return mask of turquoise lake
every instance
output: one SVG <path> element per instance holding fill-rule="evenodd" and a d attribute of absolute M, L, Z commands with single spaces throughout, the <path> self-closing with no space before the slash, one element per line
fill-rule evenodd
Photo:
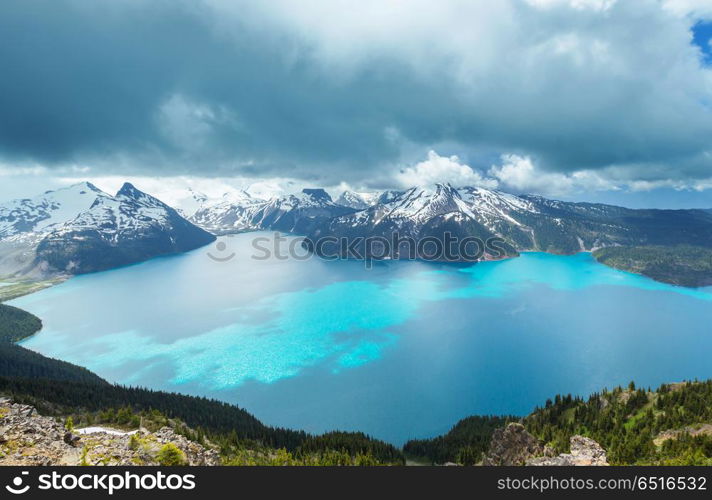
<path fill-rule="evenodd" d="M 73 278 L 59 285 L 10 302 L 43 318 L 44 329 L 21 344 L 30 349 L 86 367 L 110 381 L 218 398 L 242 406 L 267 424 L 320 432 L 336 429 L 361 431 L 396 444 L 445 432 L 462 417 L 474 414 L 525 414 L 559 392 L 583 395 L 634 380 L 644 386 L 688 379 L 712 377 L 712 288 L 694 290 L 666 285 L 600 265 L 587 253 L 564 257 L 530 252 L 515 259 L 464 266 L 409 262 L 381 262 L 369 270 L 360 262 L 286 259 L 253 260 L 252 239 L 265 234 L 249 233 L 220 239 L 227 247 L 210 246 L 186 254 L 156 259 L 134 266 Z M 209 255 L 230 259 L 217 263 Z"/>

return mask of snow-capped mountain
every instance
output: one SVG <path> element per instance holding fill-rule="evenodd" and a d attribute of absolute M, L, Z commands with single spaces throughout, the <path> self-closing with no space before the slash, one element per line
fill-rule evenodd
<path fill-rule="evenodd" d="M 0 226 L 3 230 L 0 242 L 4 259 L 0 266 L 5 271 L 51 274 L 58 273 L 74 274 L 101 270 L 137 262 L 159 255 L 190 250 L 211 242 L 216 238 L 184 219 L 177 211 L 151 196 L 126 183 L 114 197 L 87 183 L 83 183 L 43 194 L 31 200 L 16 200 L 3 205 L 0 215 Z"/>
<path fill-rule="evenodd" d="M 319 220 L 326 220 L 353 212 L 353 209 L 335 204 L 329 194 L 322 189 L 303 189 L 301 193 L 287 195 L 271 200 L 257 210 L 254 215 L 253 222 L 257 227 L 289 232 L 303 233 Z"/>
<path fill-rule="evenodd" d="M 270 229 L 288 232 L 302 233 L 317 220 L 327 219 L 354 212 L 354 210 L 334 203 L 328 193 L 322 189 L 304 189 L 300 193 L 281 196 L 266 200 L 258 200 L 246 193 L 239 200 L 234 197 L 216 205 L 198 211 L 190 220 L 201 227 L 215 234 L 227 233 L 261 229 Z"/>
<path fill-rule="evenodd" d="M 221 234 L 239 232 L 258 229 L 252 222 L 252 218 L 256 210 L 267 201 L 254 197 L 243 190 L 236 193 L 226 193 L 220 201 L 214 204 L 202 207 L 189 218 L 193 223 L 214 234 Z"/>
<path fill-rule="evenodd" d="M 315 241 L 324 236 L 333 236 L 347 239 L 375 237 L 390 239 L 395 235 L 414 238 L 417 242 L 431 236 L 442 240 L 446 232 L 457 238 L 476 237 L 483 241 L 496 237 L 502 239 L 504 256 L 513 255 L 520 251 L 542 251 L 556 253 L 574 253 L 611 245 L 670 244 L 712 245 L 712 217 L 705 210 L 635 210 L 601 204 L 575 203 L 551 200 L 536 196 L 517 196 L 502 192 L 472 187 L 455 188 L 447 184 L 438 184 L 433 187 L 415 187 L 402 192 L 383 193 L 375 205 L 357 212 L 321 221 L 308 235 L 310 240 Z M 388 259 L 402 257 L 397 249 L 391 249 Z"/>
<path fill-rule="evenodd" d="M 9 241 L 21 241 L 41 239 L 59 225 L 75 217 L 80 213 L 90 208 L 98 198 L 109 196 L 91 183 L 85 182 L 52 191 L 48 191 L 41 195 L 28 199 L 17 199 L 0 204 L 0 240 Z"/>
<path fill-rule="evenodd" d="M 174 207 L 182 216 L 187 218 L 193 216 L 198 211 L 214 202 L 206 194 L 196 191 L 189 187 L 185 192 L 185 195 L 178 200 L 175 204 Z"/>
<path fill-rule="evenodd" d="M 495 211 L 483 203 L 473 203 L 473 197 L 466 190 L 467 202 L 459 191 L 448 184 L 438 184 L 433 187 L 414 187 L 402 192 L 388 191 L 379 196 L 377 203 L 366 209 L 330 221 L 334 226 L 345 225 L 352 227 L 374 228 L 384 226 L 400 228 L 409 233 L 417 233 L 422 226 L 430 222 L 436 217 L 449 216 L 460 214 L 474 220 L 478 218 L 473 212 L 474 207 L 489 213 Z M 490 192 L 494 200 L 499 195 Z"/>
<path fill-rule="evenodd" d="M 190 220 L 214 234 L 263 229 L 270 229 L 306 235 L 312 242 L 326 235 L 351 241 L 375 236 L 388 239 L 395 235 L 420 241 L 428 237 L 442 239 L 446 233 L 458 238 L 475 237 L 484 242 L 497 238 L 501 240 L 498 251 L 485 252 L 484 258 L 516 255 L 519 251 L 540 251 L 567 254 L 615 245 L 648 244 L 712 244 L 711 217 L 709 212 L 700 210 L 676 211 L 654 210 L 634 210 L 606 205 L 557 201 L 535 196 L 518 196 L 503 192 L 474 187 L 455 188 L 447 183 L 426 187 L 416 187 L 401 191 L 388 191 L 372 195 L 369 200 L 345 192 L 335 203 L 323 189 L 307 189 L 299 193 L 265 200 L 254 200 L 248 195 L 199 210 Z M 394 250 L 388 258 L 401 258 L 399 250 Z M 357 206 L 369 204 L 364 208 L 345 207 L 343 203 Z"/>
<path fill-rule="evenodd" d="M 249 193 L 243 190 L 236 190 L 223 193 L 221 196 L 208 196 L 207 194 L 188 188 L 182 197 L 175 202 L 174 208 L 182 215 L 186 218 L 193 218 L 200 212 L 205 213 L 205 210 L 220 205 L 224 206 L 229 204 L 242 205 L 246 205 L 264 200 Z"/>
<path fill-rule="evenodd" d="M 415 241 L 433 237 L 442 242 L 445 231 L 460 237 L 471 236 L 480 237 L 483 241 L 498 236 L 481 224 L 473 211 L 473 206 L 464 200 L 460 192 L 448 184 L 438 184 L 432 187 L 414 187 L 401 192 L 391 191 L 380 194 L 378 203 L 364 210 L 331 219 L 317 226 L 308 236 L 311 241 L 316 241 L 323 236 L 334 236 L 343 240 L 362 240 L 375 237 L 390 241 L 395 236 L 401 238 L 408 237 Z M 394 247 L 387 250 L 381 258 L 403 258 L 403 249 Z M 516 250 L 508 244 L 503 244 L 504 255 L 516 255 Z M 370 254 L 372 249 L 359 248 L 359 255 Z"/>
<path fill-rule="evenodd" d="M 379 193 L 361 193 L 350 191 L 344 191 L 335 201 L 336 204 L 350 208 L 359 210 L 367 208 L 378 202 Z"/>

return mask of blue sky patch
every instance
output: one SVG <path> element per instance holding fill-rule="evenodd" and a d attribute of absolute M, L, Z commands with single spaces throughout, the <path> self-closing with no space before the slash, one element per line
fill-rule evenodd
<path fill-rule="evenodd" d="M 712 22 L 705 21 L 701 21 L 692 27 L 693 37 L 693 44 L 701 48 L 705 64 L 712 64 L 712 47 L 709 42 L 712 42 Z"/>

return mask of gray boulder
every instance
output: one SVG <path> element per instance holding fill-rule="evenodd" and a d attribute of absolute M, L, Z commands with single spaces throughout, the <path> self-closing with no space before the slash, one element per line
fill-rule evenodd
<path fill-rule="evenodd" d="M 570 437 L 570 453 L 561 455 L 554 457 L 541 457 L 532 459 L 527 461 L 525 465 L 538 466 L 608 466 L 606 452 L 597 442 L 592 439 L 578 435 Z"/>

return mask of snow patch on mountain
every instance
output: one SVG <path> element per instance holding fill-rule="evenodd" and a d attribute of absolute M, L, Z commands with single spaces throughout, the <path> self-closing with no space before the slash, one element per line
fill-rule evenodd
<path fill-rule="evenodd" d="M 0 204 L 0 240 L 19 242 L 37 240 L 55 229 L 60 225 L 74 218 L 83 211 L 87 210 L 98 200 L 109 196 L 91 183 L 84 182 L 52 191 L 48 191 L 41 195 L 28 199 L 17 199 Z"/>
<path fill-rule="evenodd" d="M 196 212 L 190 219 L 195 224 L 215 234 L 221 234 L 262 229 L 272 229 L 289 232 L 297 231 L 301 227 L 314 219 L 332 217 L 352 212 L 353 210 L 334 203 L 330 195 L 324 189 L 304 189 L 302 192 L 275 197 L 268 200 L 257 199 L 246 193 L 240 198 L 231 198 L 213 206 L 207 207 Z"/>
<path fill-rule="evenodd" d="M 335 201 L 336 204 L 355 209 L 364 209 L 369 207 L 378 202 L 379 193 L 358 192 L 350 191 L 344 191 Z"/>
<path fill-rule="evenodd" d="M 43 276 L 57 274 L 96 271 L 140 261 L 159 255 L 190 250 L 214 241 L 214 237 L 186 220 L 175 210 L 159 200 L 126 183 L 113 197 L 89 183 L 82 183 L 54 191 L 50 191 L 32 199 L 14 200 L 0 205 L 0 274 Z"/>

